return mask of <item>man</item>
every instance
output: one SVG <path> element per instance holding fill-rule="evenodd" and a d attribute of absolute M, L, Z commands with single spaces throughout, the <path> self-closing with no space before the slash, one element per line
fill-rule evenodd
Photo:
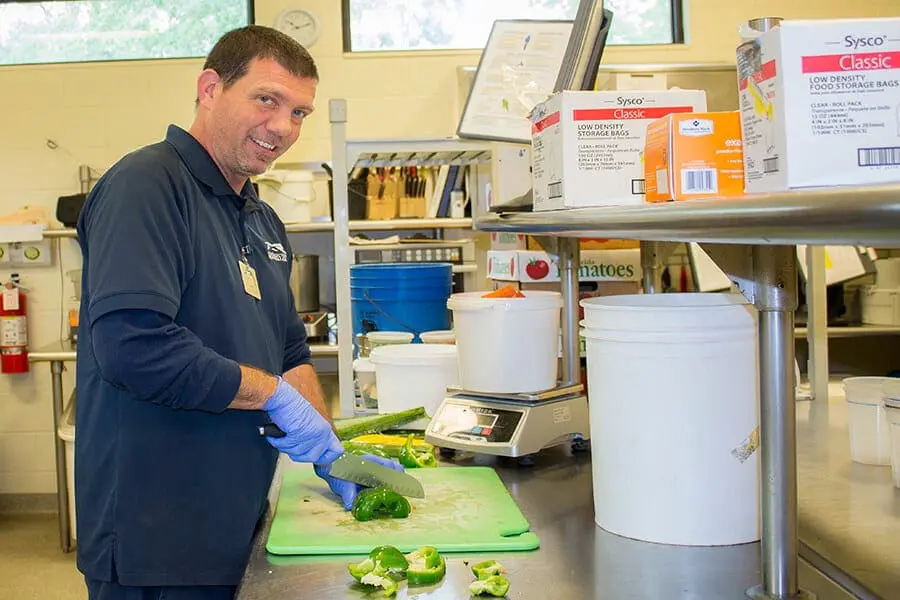
<path fill-rule="evenodd" d="M 197 80 L 196 115 L 189 132 L 170 125 L 165 141 L 136 150 L 111 167 L 91 193 L 77 225 L 84 260 L 77 379 L 76 494 L 79 568 L 84 574 L 91 599 L 231 599 L 245 567 L 255 529 L 264 509 L 279 449 L 296 461 L 316 463 L 316 472 L 349 509 L 358 487 L 328 476 L 329 466 L 343 451 L 328 417 L 301 321 L 293 310 L 289 281 L 291 249 L 283 226 L 271 208 L 259 201 L 248 178 L 264 171 L 297 140 L 303 121 L 312 111 L 319 74 L 309 52 L 283 34 L 265 27 L 249 26 L 225 34 L 212 49 Z M 287 434 L 277 439 L 261 437 L 257 427 L 272 421 Z"/>

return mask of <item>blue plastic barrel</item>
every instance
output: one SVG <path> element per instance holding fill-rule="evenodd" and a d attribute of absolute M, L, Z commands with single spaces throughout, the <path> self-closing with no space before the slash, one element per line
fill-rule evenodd
<path fill-rule="evenodd" d="M 450 329 L 450 313 L 446 306 L 452 290 L 452 265 L 448 263 L 374 263 L 353 265 L 350 269 L 351 307 L 354 339 L 357 334 L 375 331 L 405 331 L 415 334 L 414 342 L 420 342 L 419 334 L 426 331 Z"/>

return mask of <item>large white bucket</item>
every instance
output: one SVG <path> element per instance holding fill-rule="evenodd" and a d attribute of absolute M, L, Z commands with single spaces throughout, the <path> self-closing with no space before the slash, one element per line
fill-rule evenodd
<path fill-rule="evenodd" d="M 448 308 L 452 310 L 459 360 L 460 386 L 468 390 L 491 393 L 511 393 L 532 392 L 550 389 L 557 385 L 558 341 L 562 301 L 560 293 L 552 292 L 526 291 L 523 298 L 483 298 L 484 292 L 465 292 L 451 295 L 447 303 Z"/>
<path fill-rule="evenodd" d="M 256 182 L 258 186 L 260 199 L 271 205 L 284 223 L 310 222 L 312 216 L 311 206 L 315 199 L 315 192 L 313 186 L 313 174 L 308 171 L 270 170 L 258 176 Z"/>
<path fill-rule="evenodd" d="M 379 413 L 392 413 L 417 407 L 424 406 L 429 417 L 433 417 L 446 395 L 446 387 L 458 385 L 457 349 L 453 345 L 399 344 L 380 346 L 372 350 L 369 359 L 375 366 L 376 383 L 378 397 L 377 404 Z"/>
<path fill-rule="evenodd" d="M 847 419 L 851 460 L 857 463 L 882 466 L 891 464 L 891 447 L 889 425 L 883 404 L 883 398 L 891 394 L 884 388 L 893 384 L 892 378 L 873 376 L 843 378 L 842 382 L 847 406 Z"/>
<path fill-rule="evenodd" d="M 757 328 L 755 311 L 742 297 L 731 294 L 688 294 L 684 293 L 602 297 L 583 300 L 587 328 L 581 331 L 586 339 L 595 520 L 600 527 L 618 535 L 657 543 L 696 546 L 734 545 L 760 540 Z"/>

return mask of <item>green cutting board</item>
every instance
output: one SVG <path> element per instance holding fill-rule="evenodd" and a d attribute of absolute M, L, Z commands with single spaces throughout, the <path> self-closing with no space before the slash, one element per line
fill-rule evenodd
<path fill-rule="evenodd" d="M 310 469 L 293 469 L 285 472 L 266 548 L 271 553 L 281 555 L 311 555 L 366 554 L 375 546 L 386 544 L 395 546 L 404 552 L 410 552 L 424 545 L 431 545 L 444 552 L 532 550 L 540 546 L 537 536 L 529 531 L 529 524 L 493 469 L 489 467 L 438 467 L 421 469 L 411 469 L 406 472 L 422 481 L 426 497 L 422 499 L 409 498 L 413 510 L 408 518 L 358 522 L 343 508 L 324 482 Z"/>

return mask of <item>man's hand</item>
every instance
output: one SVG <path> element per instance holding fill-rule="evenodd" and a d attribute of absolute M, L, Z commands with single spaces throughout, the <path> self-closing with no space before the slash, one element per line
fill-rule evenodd
<path fill-rule="evenodd" d="M 279 377 L 278 382 L 274 392 L 263 405 L 263 410 L 267 411 L 274 424 L 278 426 L 286 435 L 280 438 L 266 437 L 270 444 L 297 462 L 308 462 L 320 464 L 329 464 L 335 460 L 343 453 L 344 449 L 334 432 L 330 423 L 292 386 Z"/>
<path fill-rule="evenodd" d="M 315 464 L 314 469 L 317 475 L 327 482 L 331 491 L 341 498 L 342 504 L 345 510 L 350 510 L 356 497 L 363 486 L 347 481 L 335 478 L 330 476 L 330 471 L 331 461 L 326 464 Z M 361 458 L 402 472 L 405 469 L 398 463 L 391 459 L 368 454 L 363 454 Z"/>

